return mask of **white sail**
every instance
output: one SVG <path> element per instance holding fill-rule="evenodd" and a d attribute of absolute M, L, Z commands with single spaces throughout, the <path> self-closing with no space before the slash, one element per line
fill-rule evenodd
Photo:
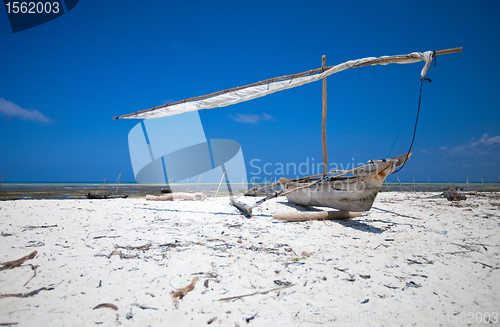
<path fill-rule="evenodd" d="M 397 63 L 402 64 L 419 62 L 423 60 L 427 63 L 422 70 L 421 75 L 423 79 L 427 71 L 434 56 L 434 52 L 428 51 L 423 53 L 417 52 L 405 55 L 374 57 L 365 58 L 357 60 L 353 60 L 331 67 L 322 72 L 305 76 L 274 81 L 259 85 L 238 88 L 234 91 L 220 92 L 221 94 L 206 97 L 202 99 L 189 101 L 187 100 L 161 106 L 118 117 L 116 119 L 122 118 L 133 119 L 150 119 L 174 115 L 186 112 L 227 106 L 265 96 L 269 94 L 320 80 L 325 77 L 330 75 L 347 69 L 365 66 L 380 65 L 386 65 L 392 63 Z"/>

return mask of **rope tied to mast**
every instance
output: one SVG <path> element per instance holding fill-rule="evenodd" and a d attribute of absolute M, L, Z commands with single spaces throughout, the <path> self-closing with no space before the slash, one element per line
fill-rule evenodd
<path fill-rule="evenodd" d="M 416 135 L 417 128 L 419 117 L 421 106 L 421 102 L 422 90 L 424 81 L 432 82 L 432 80 L 424 77 L 422 77 L 420 86 L 419 97 L 417 113 L 414 128 L 412 140 L 409 148 L 404 162 L 400 167 L 400 168 L 392 173 L 396 173 L 400 171 L 405 165 L 408 160 L 410 154 L 413 146 Z"/>

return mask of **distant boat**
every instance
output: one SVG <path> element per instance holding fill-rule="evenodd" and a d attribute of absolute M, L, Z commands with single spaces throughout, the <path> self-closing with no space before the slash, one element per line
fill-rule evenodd
<path fill-rule="evenodd" d="M 128 196 L 128 194 L 113 194 L 109 192 L 105 192 L 95 191 L 93 192 L 91 191 L 87 193 L 86 196 L 89 199 L 108 199 L 123 198 L 127 198 Z"/>
<path fill-rule="evenodd" d="M 110 199 L 123 198 L 127 198 L 129 194 L 118 194 L 118 189 L 121 173 L 120 173 L 117 179 L 117 184 L 116 189 L 114 193 L 108 190 L 104 190 L 104 187 L 106 179 L 104 181 L 103 185 L 99 191 L 90 191 L 86 193 L 86 197 L 89 199 Z"/>

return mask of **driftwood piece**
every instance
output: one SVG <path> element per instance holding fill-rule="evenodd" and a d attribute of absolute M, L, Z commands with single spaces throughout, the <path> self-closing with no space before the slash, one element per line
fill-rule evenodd
<path fill-rule="evenodd" d="M 102 303 L 93 308 L 93 310 L 101 308 L 110 308 L 114 310 L 118 310 L 118 307 L 116 305 L 109 303 Z"/>
<path fill-rule="evenodd" d="M 23 227 L 23 231 L 36 229 L 39 228 L 49 228 L 58 227 L 57 223 L 56 225 L 49 225 L 33 226 L 27 226 Z"/>
<path fill-rule="evenodd" d="M 237 201 L 231 196 L 230 198 L 231 204 L 232 205 L 239 209 L 246 217 L 251 217 L 252 215 L 252 207 L 241 202 Z"/>
<path fill-rule="evenodd" d="M 134 254 L 130 255 L 123 253 L 120 251 L 116 249 L 110 253 L 110 254 L 106 256 L 107 255 L 93 255 L 96 256 L 104 256 L 108 258 L 109 259 L 114 255 L 119 255 L 120 259 L 130 259 L 139 258 L 139 256 L 138 254 Z"/>
<path fill-rule="evenodd" d="M 115 248 L 119 249 L 132 250 L 140 250 L 144 251 L 149 250 L 152 245 L 150 244 L 144 244 L 146 245 L 138 246 L 123 246 L 115 245 Z"/>
<path fill-rule="evenodd" d="M 257 295 L 264 295 L 269 293 L 270 292 L 274 291 L 279 290 L 293 286 L 293 284 L 291 284 L 284 286 L 275 288 L 265 291 L 259 291 L 252 293 L 236 296 L 224 298 L 219 299 L 219 301 L 229 301 L 243 298 L 244 297 L 252 296 Z"/>
<path fill-rule="evenodd" d="M 146 195 L 146 200 L 157 201 L 168 201 L 182 199 L 186 200 L 190 200 L 201 201 L 206 199 L 206 194 L 202 192 L 194 193 L 187 193 L 179 192 L 177 193 L 172 193 L 159 196 L 151 195 Z"/>
<path fill-rule="evenodd" d="M 285 221 L 300 221 L 317 220 L 340 219 L 350 218 L 361 217 L 361 212 L 337 211 L 320 211 L 318 212 L 295 212 L 277 213 L 273 215 L 274 219 Z"/>
<path fill-rule="evenodd" d="M 171 293 L 174 298 L 177 298 L 182 299 L 186 294 L 194 289 L 196 283 L 199 278 L 200 277 L 194 277 L 189 285 L 177 291 Z"/>
<path fill-rule="evenodd" d="M 132 303 L 132 305 L 144 310 L 146 309 L 157 310 L 159 309 L 157 308 L 151 307 L 144 305 L 143 305 L 136 303 Z"/>
<path fill-rule="evenodd" d="M 36 295 L 37 294 L 41 291 L 46 290 L 52 290 L 55 288 L 53 287 L 43 287 L 41 288 L 40 288 L 31 292 L 25 293 L 18 293 L 4 294 L 0 294 L 0 299 L 2 298 L 11 297 L 15 297 L 24 298 Z"/>
<path fill-rule="evenodd" d="M 0 267 L 0 271 L 8 269 L 13 269 L 11 268 L 19 267 L 26 261 L 32 259 L 37 255 L 37 251 L 33 251 L 32 253 L 21 258 L 16 260 L 3 263 L 0 263 L 0 265 L 3 265 L 3 267 Z"/>

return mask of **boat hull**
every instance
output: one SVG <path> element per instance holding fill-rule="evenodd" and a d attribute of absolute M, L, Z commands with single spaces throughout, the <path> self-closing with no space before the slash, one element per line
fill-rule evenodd
<path fill-rule="evenodd" d="M 392 161 L 384 164 L 376 170 L 362 176 L 345 177 L 330 181 L 320 181 L 315 185 L 294 191 L 286 195 L 289 202 L 304 206 L 311 206 L 328 207 L 343 211 L 353 211 L 358 212 L 370 210 L 383 183 L 387 175 L 393 172 L 396 165 Z M 286 178 L 279 178 L 279 182 L 284 192 L 288 192 L 300 187 L 306 186 L 314 181 L 296 181 Z"/>

